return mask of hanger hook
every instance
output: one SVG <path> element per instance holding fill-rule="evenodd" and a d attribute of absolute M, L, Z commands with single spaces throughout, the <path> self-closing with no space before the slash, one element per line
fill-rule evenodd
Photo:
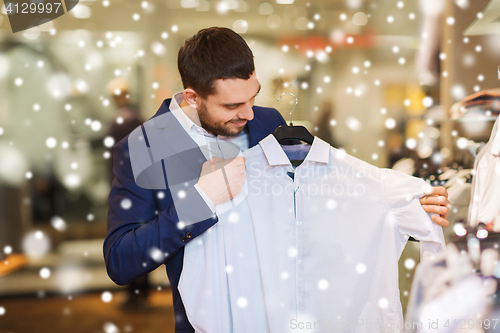
<path fill-rule="evenodd" d="M 290 126 L 293 126 L 292 119 L 292 114 L 296 107 L 298 103 L 298 99 L 294 94 L 289 92 L 286 92 L 282 94 L 278 99 L 279 102 L 281 98 L 286 94 L 288 94 L 294 97 L 295 99 L 295 105 L 291 111 L 290 114 Z"/>

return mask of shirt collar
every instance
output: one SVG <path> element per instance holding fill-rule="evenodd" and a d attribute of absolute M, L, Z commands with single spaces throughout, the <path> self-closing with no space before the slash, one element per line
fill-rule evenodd
<path fill-rule="evenodd" d="M 189 133 L 193 130 L 195 130 L 206 136 L 212 136 L 206 130 L 192 121 L 184 112 L 180 106 L 180 104 L 183 100 L 183 92 L 179 92 L 174 94 L 169 106 L 169 109 L 176 118 L 187 133 Z"/>
<path fill-rule="evenodd" d="M 270 166 L 283 165 L 291 165 L 290 161 L 273 134 L 270 134 L 259 142 L 259 143 Z M 327 164 L 329 160 L 330 145 L 326 142 L 315 136 L 311 147 L 304 161 L 318 162 Z"/>

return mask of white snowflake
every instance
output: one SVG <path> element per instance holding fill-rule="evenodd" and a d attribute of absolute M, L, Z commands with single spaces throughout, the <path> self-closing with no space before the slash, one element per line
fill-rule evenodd
<path fill-rule="evenodd" d="M 130 200 L 131 199 L 126 198 L 122 199 L 120 204 L 122 209 L 128 210 L 129 209 L 132 207 L 132 201 Z"/>
<path fill-rule="evenodd" d="M 106 291 L 101 294 L 101 298 L 103 302 L 108 303 L 112 300 L 113 296 L 112 295 L 109 291 Z"/>
<path fill-rule="evenodd" d="M 37 257 L 42 256 L 49 252 L 51 245 L 50 239 L 41 231 L 35 231 L 27 234 L 23 237 L 22 246 L 24 252 L 29 256 L 33 257 Z"/>
<path fill-rule="evenodd" d="M 406 146 L 407 148 L 412 150 L 416 148 L 417 144 L 417 141 L 413 138 L 408 138 L 406 142 Z"/>
<path fill-rule="evenodd" d="M 367 268 L 365 264 L 363 263 L 358 263 L 355 268 L 356 272 L 359 274 L 364 274 L 366 272 Z"/>
<path fill-rule="evenodd" d="M 13 250 L 11 246 L 7 245 L 6 245 L 3 250 L 6 255 L 7 255 L 11 254 Z"/>
<path fill-rule="evenodd" d="M 453 227 L 453 229 L 456 235 L 459 236 L 463 236 L 467 234 L 467 230 L 465 228 L 463 223 L 455 223 Z"/>
<path fill-rule="evenodd" d="M 395 118 L 387 118 L 385 122 L 385 127 L 387 127 L 389 129 L 394 129 L 392 128 L 396 127 L 396 120 L 393 119 Z"/>
<path fill-rule="evenodd" d="M 106 147 L 110 148 L 114 146 L 115 142 L 114 138 L 110 136 L 108 136 L 104 138 L 103 142 Z"/>
<path fill-rule="evenodd" d="M 114 324 L 110 322 L 106 322 L 103 326 L 103 329 L 105 333 L 118 333 L 119 331 L 118 327 Z"/>
<path fill-rule="evenodd" d="M 239 297 L 237 300 L 237 306 L 241 308 L 245 308 L 248 304 L 248 300 L 244 297 Z"/>
<path fill-rule="evenodd" d="M 389 304 L 388 300 L 385 298 L 380 298 L 378 302 L 378 306 L 383 309 L 387 308 Z"/>
<path fill-rule="evenodd" d="M 416 264 L 414 259 L 410 258 L 407 258 L 404 263 L 405 269 L 406 267 L 409 271 L 410 270 L 414 268 Z"/>
<path fill-rule="evenodd" d="M 357 118 L 353 117 L 349 117 L 346 119 L 346 123 L 347 127 L 353 131 L 359 131 L 361 128 L 361 124 L 359 120 Z"/>
<path fill-rule="evenodd" d="M 318 281 L 318 288 L 321 290 L 326 290 L 328 288 L 329 284 L 327 280 L 323 279 Z"/>
<path fill-rule="evenodd" d="M 228 221 L 232 223 L 237 223 L 239 221 L 240 217 L 238 213 L 236 212 L 231 212 L 229 216 Z"/>
<path fill-rule="evenodd" d="M 45 267 L 43 268 L 41 268 L 39 272 L 40 276 L 42 279 L 46 279 L 50 277 L 51 273 L 50 269 Z"/>
<path fill-rule="evenodd" d="M 456 145 L 457 143 L 457 147 L 461 149 L 466 149 L 468 146 L 468 139 L 462 137 L 458 139 Z"/>
<path fill-rule="evenodd" d="M 156 41 L 151 43 L 151 51 L 158 56 L 164 56 L 166 53 L 166 47 L 161 43 Z"/>
<path fill-rule="evenodd" d="M 333 199 L 329 199 L 326 203 L 326 205 L 327 209 L 332 210 L 334 210 L 337 206 L 337 202 Z"/>
<path fill-rule="evenodd" d="M 155 247 L 154 247 L 150 249 L 149 254 L 152 259 L 157 262 L 162 262 L 164 258 L 163 252 L 159 249 Z"/>
<path fill-rule="evenodd" d="M 51 224 L 53 228 L 59 231 L 64 231 L 67 229 L 67 225 L 65 221 L 60 217 L 59 216 L 55 216 L 51 218 Z"/>

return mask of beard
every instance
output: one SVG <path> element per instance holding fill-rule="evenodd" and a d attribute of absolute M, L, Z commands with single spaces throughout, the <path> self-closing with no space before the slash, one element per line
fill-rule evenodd
<path fill-rule="evenodd" d="M 239 128 L 231 125 L 234 120 L 231 120 L 224 123 L 217 123 L 210 114 L 208 110 L 202 101 L 198 110 L 198 114 L 201 126 L 210 133 L 211 133 L 217 136 L 219 135 L 224 136 L 236 136 L 242 132 L 246 126 L 246 125 Z M 244 119 L 239 119 L 236 121 L 244 121 Z"/>

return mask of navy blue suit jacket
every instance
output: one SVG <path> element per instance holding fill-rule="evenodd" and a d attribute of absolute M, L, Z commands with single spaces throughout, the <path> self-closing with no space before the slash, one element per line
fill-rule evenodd
<path fill-rule="evenodd" d="M 124 285 L 164 264 L 171 284 L 175 317 L 175 332 L 195 332 L 188 320 L 177 288 L 183 264 L 184 245 L 195 238 L 219 221 L 215 215 L 202 221 L 191 224 L 182 229 L 178 229 L 179 218 L 176 209 L 181 207 L 173 202 L 178 198 L 169 191 L 166 173 L 174 164 L 162 160 L 159 169 L 163 168 L 165 189 L 149 189 L 139 186 L 135 180 L 129 150 L 128 135 L 113 147 L 113 169 L 114 177 L 109 198 L 109 209 L 107 219 L 107 236 L 104 243 L 104 256 L 109 277 L 117 284 Z M 247 122 L 246 130 L 249 138 L 249 147 L 255 146 L 262 139 L 273 132 L 277 127 L 287 124 L 276 109 L 253 106 L 254 118 Z M 153 117 L 142 125 L 140 129 L 145 134 L 148 147 L 145 125 L 149 122 L 161 119 L 157 118 L 169 112 L 170 99 L 166 99 Z M 195 209 L 208 209 L 196 189 L 192 188 L 187 191 L 187 197 L 193 199 L 185 200 L 186 204 L 194 202 L 203 202 L 204 207 L 198 205 Z M 179 144 L 175 139 L 165 145 L 172 147 Z M 183 140 L 193 140 L 187 135 Z M 180 124 L 171 120 L 171 125 Z M 168 135 L 168 131 L 163 131 L 164 136 Z M 194 210 L 192 205 L 188 209 Z"/>

